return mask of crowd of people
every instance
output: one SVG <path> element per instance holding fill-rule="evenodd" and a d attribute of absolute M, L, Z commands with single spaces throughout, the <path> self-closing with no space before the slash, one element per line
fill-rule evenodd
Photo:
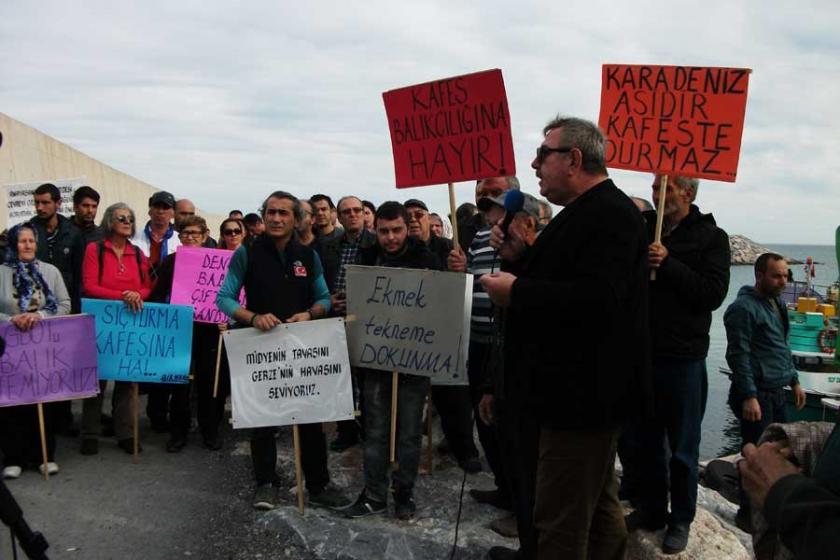
<path fill-rule="evenodd" d="M 45 317 L 79 312 L 81 297 L 120 300 L 136 312 L 147 302 L 169 302 L 178 247 L 215 247 L 235 251 L 216 304 L 230 320 L 219 325 L 194 323 L 191 385 L 147 384 L 147 415 L 154 431 L 169 433 L 166 450 L 175 454 L 187 446 L 192 416 L 189 391 L 196 391 L 198 425 L 205 448 L 218 451 L 229 380 L 224 359 L 219 397 L 212 396 L 212 377 L 220 329 L 252 327 L 266 332 L 280 324 L 346 314 L 346 266 L 352 264 L 469 272 L 474 276 L 467 386 L 436 386 L 426 377 L 399 373 L 396 466 L 388 475 L 392 376 L 353 367 L 352 377 L 359 418 L 338 423 L 335 440 L 328 444 L 322 424 L 300 425 L 302 466 L 309 502 L 353 519 L 386 512 L 391 498 L 397 519 L 413 517 L 426 395 L 439 413 L 447 450 L 467 474 L 482 470 L 474 429 L 496 483 L 492 490 L 471 489 L 471 498 L 509 512 L 492 527 L 519 540 L 519 550 L 496 546 L 487 552 L 491 558 L 624 558 L 629 531 L 665 529 L 662 551 L 675 554 L 686 548 L 696 510 L 700 437 L 707 392 L 706 364 L 712 311 L 722 304 L 729 286 L 729 236 L 696 206 L 699 181 L 685 177 L 653 178 L 652 200 L 664 200 L 662 235 L 656 236 L 657 211 L 625 196 L 606 174 L 603 133 L 590 121 L 559 117 L 548 124 L 532 163 L 544 201 L 524 193 L 521 210 L 506 217 L 505 196 L 521 187 L 516 177 L 491 177 L 476 182 L 475 200 L 456 211 L 457 244 L 449 217 L 432 213 L 420 198 L 377 205 L 350 194 L 334 201 L 324 193 L 302 198 L 281 190 L 269 194 L 256 213 L 230 212 L 214 238 L 192 202 L 160 190 L 148 200 L 148 221 L 141 227 L 133 209 L 120 202 L 109 206 L 95 225 L 100 195 L 87 185 L 74 192 L 72 219 L 59 214 L 60 192 L 52 183 L 39 186 L 34 194 L 36 217 L 9 230 L 0 277 L 0 316 L 24 332 Z M 783 385 L 792 386 L 799 406 L 805 402 L 786 349 L 786 315 L 778 297 L 785 275 L 779 255 L 758 259 L 755 288 L 744 289 L 726 315 L 733 383 L 730 404 L 741 423 L 745 445 L 745 490 L 740 521 L 749 530 L 750 501 L 762 508 L 765 497 L 779 494 L 762 474 L 766 447 L 752 447 L 770 421 L 785 420 L 778 404 Z M 131 383 L 114 382 L 111 414 L 102 414 L 106 382 L 100 382 L 100 395 L 85 400 L 78 430 L 68 402 L 48 404 L 47 463 L 42 465 L 33 406 L 0 408 L 0 436 L 6 480 L 18 477 L 28 465 L 58 473 L 54 434 L 80 434 L 80 453 L 96 455 L 102 435 L 113 435 L 122 450 L 135 451 L 130 414 Z M 254 508 L 274 509 L 279 485 L 275 428 L 258 428 L 249 435 L 255 485 Z M 353 500 L 331 482 L 327 456 L 362 445 L 365 487 Z M 801 510 L 768 499 L 771 527 L 791 527 L 784 515 L 803 515 Z M 617 452 L 624 469 L 620 489 L 614 466 Z M 634 510 L 625 518 L 619 499 L 628 500 Z M 564 207 L 554 218 L 549 202 Z M 796 475 L 772 462 L 776 473 Z"/>

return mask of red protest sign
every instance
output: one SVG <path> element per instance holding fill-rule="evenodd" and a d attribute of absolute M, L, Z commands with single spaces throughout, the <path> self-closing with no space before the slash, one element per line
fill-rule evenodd
<path fill-rule="evenodd" d="M 509 112 L 501 70 L 495 69 L 416 85 L 385 92 L 383 96 L 391 137 L 395 168 L 396 184 L 398 188 L 438 184 L 481 179 L 489 177 L 515 175 L 515 169 Z"/>
<path fill-rule="evenodd" d="M 750 69 L 699 67 L 626 65 L 605 64 L 602 70 L 602 90 L 599 125 L 607 136 L 606 155 L 608 167 L 696 177 L 731 182 L 735 182 L 742 135 Z"/>

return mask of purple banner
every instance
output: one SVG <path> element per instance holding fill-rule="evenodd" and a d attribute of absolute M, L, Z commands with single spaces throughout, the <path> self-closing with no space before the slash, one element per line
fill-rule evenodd
<path fill-rule="evenodd" d="M 98 393 L 97 355 L 94 317 L 87 314 L 39 320 L 30 331 L 21 332 L 11 323 L 6 321 L 0 322 L 0 336 L 5 342 L 5 352 L 0 359 L 0 407 L 89 397 Z"/>

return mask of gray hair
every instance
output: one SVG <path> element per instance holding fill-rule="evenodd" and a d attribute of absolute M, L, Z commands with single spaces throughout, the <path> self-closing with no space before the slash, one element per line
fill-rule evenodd
<path fill-rule="evenodd" d="M 354 199 L 358 200 L 360 204 L 364 207 L 362 199 L 360 197 L 353 195 L 347 195 L 341 197 L 336 204 L 337 209 L 341 207 L 341 205 L 345 200 Z"/>
<path fill-rule="evenodd" d="M 600 129 L 593 123 L 583 119 L 571 117 L 562 117 L 558 115 L 544 127 L 543 132 L 546 136 L 551 130 L 562 128 L 563 143 L 567 146 L 577 148 L 582 153 L 582 169 L 591 174 L 606 174 L 605 155 L 605 138 Z"/>
<path fill-rule="evenodd" d="M 506 176 L 505 178 L 508 186 L 508 190 L 513 190 L 511 189 L 520 190 L 520 182 L 516 176 Z"/>
<path fill-rule="evenodd" d="M 674 176 L 673 179 L 676 184 L 683 190 L 690 190 L 691 192 L 690 199 L 693 203 L 696 198 L 697 193 L 699 186 L 699 179 L 691 177 L 679 176 Z"/>
<path fill-rule="evenodd" d="M 281 191 L 277 190 L 270 194 L 261 205 L 260 212 L 262 219 L 265 220 L 265 216 L 268 200 L 273 198 L 278 199 L 285 199 L 290 200 L 293 204 L 293 214 L 296 221 L 299 221 L 303 219 L 303 211 L 299 199 L 293 195 L 285 191 Z"/>
<path fill-rule="evenodd" d="M 127 210 L 132 218 L 131 231 L 131 237 L 134 237 L 136 233 L 136 217 L 134 211 L 125 203 L 121 202 L 117 202 L 107 208 L 104 213 L 99 227 L 102 229 L 105 236 L 109 236 L 112 230 L 112 226 L 115 220 L 115 212 L 118 210 Z"/>

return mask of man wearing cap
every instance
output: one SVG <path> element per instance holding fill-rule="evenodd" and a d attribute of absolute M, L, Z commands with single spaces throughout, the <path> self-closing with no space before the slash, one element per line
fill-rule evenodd
<path fill-rule="evenodd" d="M 167 255 L 175 252 L 176 248 L 181 245 L 172 223 L 175 215 L 175 200 L 173 195 L 166 191 L 158 191 L 150 197 L 148 214 L 150 219 L 142 230 L 138 230 L 135 236 L 131 239 L 131 243 L 142 250 L 149 259 L 152 277 L 156 276 L 156 269 Z"/>
<path fill-rule="evenodd" d="M 488 380 L 493 318 L 492 304 L 480 283 L 481 275 L 500 270 L 500 260 L 497 253 L 489 244 L 491 227 L 504 216 L 504 197 L 509 190 L 518 190 L 520 184 L 515 176 L 489 178 L 479 181 L 476 187 L 476 201 L 482 216 L 481 223 L 487 224 L 475 234 L 466 254 L 459 248 L 449 253 L 448 267 L 451 271 L 472 273 L 474 278 L 468 368 L 469 384 L 474 416 L 478 418 L 478 405 Z M 477 420 L 476 428 L 489 465 L 495 477 L 496 490 L 470 489 L 470 495 L 477 500 L 509 511 L 512 507 L 509 488 L 500 456 L 498 442 L 493 427 Z M 515 531 L 515 521 L 506 520 L 506 524 Z M 512 534 L 510 530 L 502 529 L 505 534 Z M 490 525 L 495 531 L 497 523 Z"/>
<path fill-rule="evenodd" d="M 454 386 L 432 385 L 432 401 L 440 416 L 442 429 L 452 452 L 461 467 L 468 472 L 475 473 L 481 471 L 481 464 L 478 458 L 478 452 L 473 439 L 473 425 L 469 392 L 469 388 L 464 386 Z M 408 236 L 425 244 L 442 263 L 446 263 L 453 246 L 452 241 L 435 235 L 431 230 L 430 215 L 425 203 L 416 199 L 409 199 L 404 204 L 410 220 L 408 226 Z"/>
<path fill-rule="evenodd" d="M 157 279 L 157 268 L 162 262 L 166 256 L 175 252 L 176 248 L 180 246 L 180 241 L 172 222 L 175 216 L 175 206 L 176 202 L 173 195 L 166 191 L 159 191 L 150 196 L 148 214 L 150 219 L 142 230 L 138 229 L 131 243 L 140 249 L 149 259 L 150 271 L 152 278 Z M 165 433 L 169 431 L 169 423 L 167 419 L 169 404 L 169 390 L 159 384 L 149 384 L 146 412 L 152 424 L 152 429 L 157 433 Z"/>

